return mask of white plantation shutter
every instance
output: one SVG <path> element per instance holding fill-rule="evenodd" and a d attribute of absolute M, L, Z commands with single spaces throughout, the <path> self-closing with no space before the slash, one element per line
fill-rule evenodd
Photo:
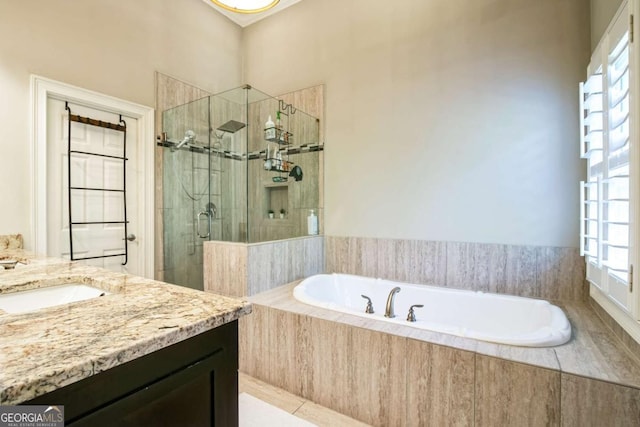
<path fill-rule="evenodd" d="M 587 279 L 624 310 L 629 311 L 632 301 L 630 297 L 630 272 L 633 224 L 631 220 L 633 211 L 631 187 L 631 128 L 636 124 L 632 122 L 631 107 L 632 103 L 631 82 L 632 75 L 628 7 L 625 3 L 615 18 L 593 56 L 588 70 L 589 78 L 580 86 L 581 124 L 581 157 L 587 159 L 587 180 L 581 183 L 581 208 L 580 247 L 587 263 Z"/>
<path fill-rule="evenodd" d="M 603 86 L 602 65 L 597 63 L 589 68 L 594 68 L 586 82 L 580 84 L 581 124 L 581 157 L 587 159 L 587 181 L 580 182 L 581 206 L 581 255 L 585 256 L 588 263 L 599 266 L 600 242 L 600 229 L 599 218 L 600 202 L 599 197 L 600 191 L 599 187 L 603 168 Z"/>

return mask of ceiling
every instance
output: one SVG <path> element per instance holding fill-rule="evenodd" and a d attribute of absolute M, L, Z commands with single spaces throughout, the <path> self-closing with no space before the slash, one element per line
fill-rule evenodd
<path fill-rule="evenodd" d="M 235 13 L 227 10 L 216 5 L 212 2 L 208 0 L 202 0 L 220 13 L 224 15 L 242 27 L 246 27 L 262 19 L 279 12 L 280 11 L 303 0 L 280 0 L 276 6 L 262 13 L 251 14 Z"/>

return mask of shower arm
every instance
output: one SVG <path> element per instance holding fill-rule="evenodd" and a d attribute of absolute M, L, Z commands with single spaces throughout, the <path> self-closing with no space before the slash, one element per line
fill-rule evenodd
<path fill-rule="evenodd" d="M 177 143 L 174 149 L 179 149 L 183 146 L 196 140 L 196 135 L 194 131 L 192 130 L 187 130 L 184 137 L 181 141 Z"/>

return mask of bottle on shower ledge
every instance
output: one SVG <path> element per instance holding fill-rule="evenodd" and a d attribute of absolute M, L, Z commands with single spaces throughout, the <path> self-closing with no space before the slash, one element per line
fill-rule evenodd
<path fill-rule="evenodd" d="M 283 128 L 281 122 L 281 112 L 277 110 L 276 115 L 276 121 L 275 125 L 276 131 L 275 131 L 278 142 L 283 142 Z"/>
<path fill-rule="evenodd" d="M 318 218 L 313 209 L 311 209 L 310 212 L 309 216 L 307 218 L 308 231 L 308 235 L 316 235 L 319 233 L 318 226 Z"/>
<path fill-rule="evenodd" d="M 265 135 L 265 139 L 270 140 L 271 140 L 275 139 L 276 135 L 276 130 L 274 122 L 273 122 L 271 117 L 269 114 L 267 122 L 265 124 L 265 130 L 264 128 Z"/>

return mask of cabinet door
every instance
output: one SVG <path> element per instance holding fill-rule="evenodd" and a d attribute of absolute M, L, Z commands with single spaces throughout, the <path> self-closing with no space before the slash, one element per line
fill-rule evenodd
<path fill-rule="evenodd" d="M 65 406 L 66 423 L 70 426 L 206 426 L 210 425 L 225 426 L 238 426 L 238 340 L 236 320 L 125 363 L 35 398 L 23 403 L 49 405 L 53 402 Z"/>
<path fill-rule="evenodd" d="M 195 427 L 210 426 L 237 426 L 237 376 L 232 367 L 226 366 L 220 352 L 200 361 L 131 394 L 70 424 L 74 427 L 89 426 L 94 427 L 118 425 L 122 427 L 173 426 Z"/>

